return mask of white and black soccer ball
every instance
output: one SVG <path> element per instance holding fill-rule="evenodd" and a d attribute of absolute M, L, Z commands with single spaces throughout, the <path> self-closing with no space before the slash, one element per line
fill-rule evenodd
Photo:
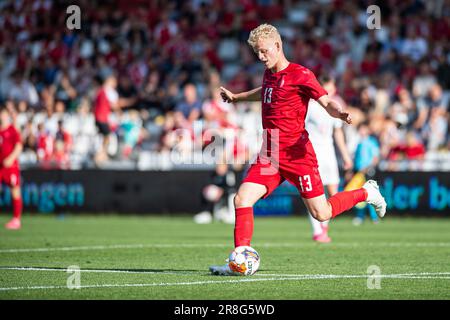
<path fill-rule="evenodd" d="M 256 250 L 249 246 L 239 246 L 234 249 L 231 253 L 229 257 L 229 266 L 232 271 L 239 275 L 243 275 L 247 276 L 252 275 L 259 269 L 260 263 L 260 256 Z"/>

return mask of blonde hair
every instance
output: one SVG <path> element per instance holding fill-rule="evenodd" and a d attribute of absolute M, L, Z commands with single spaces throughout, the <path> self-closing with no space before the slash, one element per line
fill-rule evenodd
<path fill-rule="evenodd" d="M 278 31 L 273 25 L 267 24 L 262 24 L 257 27 L 251 31 L 249 37 L 247 41 L 250 46 L 254 48 L 256 45 L 258 40 L 262 38 L 264 39 L 271 38 L 275 38 L 275 39 L 280 41 L 280 45 L 281 43 L 281 37 Z"/>

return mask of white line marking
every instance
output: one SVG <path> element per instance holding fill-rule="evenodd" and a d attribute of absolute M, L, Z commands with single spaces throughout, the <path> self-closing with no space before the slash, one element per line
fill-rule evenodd
<path fill-rule="evenodd" d="M 113 273 L 136 274 L 159 274 L 182 275 L 204 275 L 209 274 L 207 270 L 203 271 L 146 271 L 136 270 L 104 269 L 81 269 L 78 271 L 86 273 Z M 318 277 L 321 278 L 334 277 L 337 275 L 315 274 L 274 274 L 258 273 L 253 276 L 256 277 L 309 277 L 314 278 Z M 12 267 L 0 267 L 0 270 L 23 271 L 37 271 L 60 272 L 64 272 L 68 271 L 64 268 L 33 267 Z M 413 273 L 395 274 L 396 277 L 418 277 L 427 276 L 431 277 L 436 276 L 450 276 L 450 272 L 439 272 L 435 273 L 425 272 Z M 343 277 L 354 278 L 367 277 L 367 275 L 340 275 Z M 379 277 L 388 277 L 390 276 L 381 274 Z"/>
<path fill-rule="evenodd" d="M 413 273 L 395 274 L 396 277 L 425 276 L 450 276 L 450 272 L 441 272 L 433 273 L 427 272 L 424 272 L 420 273 Z M 295 274 L 257 274 L 260 276 L 278 276 L 287 277 L 291 276 L 294 277 L 309 276 L 313 277 L 315 276 L 326 277 L 330 276 L 331 275 L 320 274 L 315 275 L 313 274 L 307 274 L 303 275 Z M 386 275 L 380 274 L 379 277 L 389 277 L 391 275 Z M 354 275 L 356 276 L 351 275 L 347 277 L 361 277 L 361 275 Z M 377 275 L 370 275 L 373 277 L 378 277 Z M 364 277 L 368 277 L 368 275 L 364 275 Z"/>
<path fill-rule="evenodd" d="M 80 286 L 80 289 L 95 288 L 114 288 L 137 287 L 173 286 L 184 286 L 201 285 L 216 284 L 233 283 L 254 282 L 277 281 L 290 281 L 307 280 L 330 279 L 366 278 L 369 277 L 366 275 L 299 275 L 296 277 L 286 277 L 264 278 L 247 278 L 232 280 L 214 280 L 202 281 L 184 282 L 162 283 L 148 283 L 126 284 L 96 284 Z M 380 275 L 380 277 L 386 278 L 397 279 L 450 279 L 450 277 L 441 277 L 422 276 L 419 274 L 411 274 L 407 276 L 400 274 Z M 0 288 L 0 291 L 34 290 L 63 289 L 68 289 L 67 286 L 31 286 L 27 287 L 6 287 Z"/>
<path fill-rule="evenodd" d="M 124 249 L 158 248 L 172 248 L 176 247 L 191 248 L 231 248 L 231 244 L 218 244 L 193 243 L 189 244 L 126 244 L 104 245 L 80 246 L 56 247 L 30 248 L 22 248 L 0 249 L 0 253 L 16 253 L 39 252 L 62 251 L 74 251 L 97 250 Z M 362 242 L 343 242 L 339 243 L 320 245 L 323 247 L 362 247 L 366 246 L 389 247 L 450 247 L 450 242 L 425 242 L 419 243 L 411 242 L 399 242 L 395 243 L 387 242 L 370 242 L 366 243 Z M 310 242 L 312 243 L 263 243 L 254 245 L 255 248 L 280 247 L 300 247 L 311 247 L 318 246 L 318 244 Z"/>

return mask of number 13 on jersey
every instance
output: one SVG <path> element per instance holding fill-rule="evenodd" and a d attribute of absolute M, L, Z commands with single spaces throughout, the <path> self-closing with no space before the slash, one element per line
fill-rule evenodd
<path fill-rule="evenodd" d="M 272 94 L 273 88 L 267 87 L 266 89 L 265 87 L 264 96 L 264 103 L 271 103 Z"/>
<path fill-rule="evenodd" d="M 312 187 L 310 175 L 305 175 L 302 177 L 303 176 L 299 176 L 299 181 L 300 187 L 302 192 L 307 192 L 312 191 Z"/>

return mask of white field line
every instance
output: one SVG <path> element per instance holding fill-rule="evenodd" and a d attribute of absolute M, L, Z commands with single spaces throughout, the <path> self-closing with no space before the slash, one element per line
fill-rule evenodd
<path fill-rule="evenodd" d="M 202 271 L 150 271 L 110 269 L 81 269 L 78 271 L 85 273 L 113 273 L 136 274 L 156 274 L 187 275 L 191 276 L 196 274 L 199 275 L 205 275 L 208 270 Z M 253 276 L 256 277 L 306 277 L 317 278 L 315 277 L 324 278 L 330 277 L 332 278 L 338 276 L 350 278 L 355 278 L 366 277 L 369 275 L 337 275 L 315 274 L 272 274 L 258 273 Z M 67 269 L 63 268 L 34 267 L 12 267 L 0 267 L 0 270 L 23 271 L 36 271 L 59 272 L 67 272 Z M 450 277 L 450 272 L 439 272 L 435 273 L 425 272 L 419 273 L 411 273 L 395 274 L 394 277 L 425 277 L 446 276 Z M 379 277 L 388 277 L 390 276 L 381 274 Z M 378 277 L 377 275 L 372 275 L 372 277 Z"/>
<path fill-rule="evenodd" d="M 62 251 L 75 251 L 98 250 L 123 249 L 160 248 L 226 248 L 232 246 L 229 244 L 222 244 L 192 243 L 190 244 L 125 244 L 103 245 L 79 246 L 57 247 L 25 248 L 0 249 L 0 253 L 20 253 L 39 252 Z M 324 247 L 332 246 L 341 247 L 363 247 L 367 246 L 388 247 L 450 247 L 450 242 L 370 242 L 366 243 L 354 242 L 342 242 L 332 244 L 324 245 Z M 255 247 L 289 247 L 293 248 L 298 247 L 310 247 L 318 244 L 312 243 L 263 243 L 255 245 Z"/>
<path fill-rule="evenodd" d="M 189 286 L 202 285 L 232 283 L 256 282 L 279 281 L 292 281 L 307 280 L 330 279 L 366 278 L 369 277 L 366 275 L 299 275 L 296 277 L 285 277 L 263 278 L 253 278 L 255 277 L 230 280 L 213 280 L 203 281 L 181 282 L 157 283 L 109 284 L 96 284 L 79 286 L 79 289 L 98 288 L 114 288 L 137 287 L 155 287 L 160 286 L 164 287 L 173 286 Z M 450 276 L 422 276 L 420 274 L 411 274 L 407 276 L 399 274 L 394 274 L 380 275 L 380 278 L 401 279 L 450 279 Z M 0 288 L 0 291 L 36 290 L 63 289 L 68 289 L 67 286 L 30 286 L 26 287 L 6 287 Z"/>

